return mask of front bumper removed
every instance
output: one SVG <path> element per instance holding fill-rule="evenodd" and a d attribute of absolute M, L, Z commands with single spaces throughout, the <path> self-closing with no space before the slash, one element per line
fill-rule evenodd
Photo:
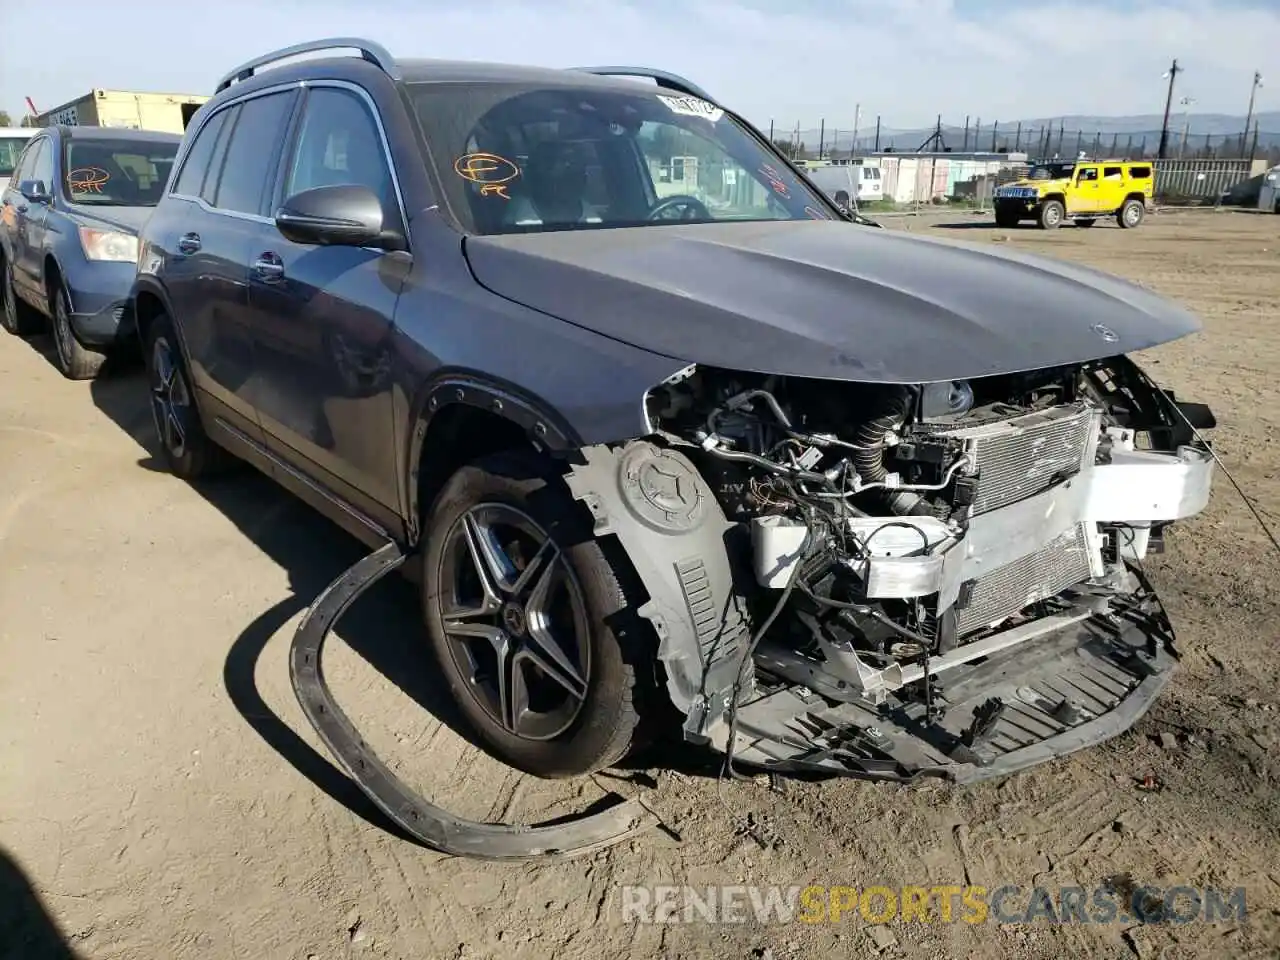
<path fill-rule="evenodd" d="M 842 691 L 819 689 L 823 672 L 815 668 L 813 689 L 790 681 L 772 685 L 765 679 L 756 698 L 739 706 L 735 758 L 768 768 L 904 781 L 930 777 L 969 783 L 1002 777 L 1105 741 L 1134 726 L 1170 681 L 1177 659 L 1170 622 L 1144 579 L 1141 594 L 1123 609 L 1112 600 L 1112 612 L 1098 613 L 1090 597 L 1082 597 L 1024 628 L 1040 631 L 1035 641 L 1008 646 L 980 659 L 952 665 L 945 656 L 930 660 L 933 711 L 919 700 L 890 698 L 877 707 L 863 702 L 832 702 Z M 769 675 L 795 653 L 764 646 L 756 656 L 757 669 Z M 713 735 L 714 744 L 723 751 L 727 737 Z M 786 672 L 794 677 L 794 661 Z"/>

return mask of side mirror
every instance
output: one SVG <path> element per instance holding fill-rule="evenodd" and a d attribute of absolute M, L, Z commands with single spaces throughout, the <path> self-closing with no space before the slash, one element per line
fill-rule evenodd
<path fill-rule="evenodd" d="M 19 191 L 27 200 L 37 203 L 47 203 L 51 200 L 51 196 L 45 183 L 40 180 L 24 180 L 18 186 Z"/>
<path fill-rule="evenodd" d="M 850 205 L 850 196 L 847 190 L 842 189 L 835 191 L 833 198 L 835 204 L 843 209 L 848 210 Z"/>
<path fill-rule="evenodd" d="M 275 214 L 274 221 L 280 233 L 292 242 L 315 245 L 370 246 L 399 249 L 403 239 L 384 230 L 384 213 L 381 201 L 369 188 L 361 185 L 344 184 L 319 187 L 297 193 L 285 200 Z"/>

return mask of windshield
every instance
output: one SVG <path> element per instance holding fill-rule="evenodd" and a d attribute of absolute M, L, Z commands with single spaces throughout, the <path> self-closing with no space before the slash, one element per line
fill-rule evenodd
<path fill-rule="evenodd" d="M 0 177 L 8 177 L 14 172 L 18 160 L 29 138 L 25 137 L 0 136 Z"/>
<path fill-rule="evenodd" d="M 64 188 L 71 202 L 88 206 L 155 206 L 161 197 L 176 155 L 178 143 L 122 139 L 116 140 L 71 138 L 65 147 Z"/>
<path fill-rule="evenodd" d="M 440 84 L 409 84 L 411 98 L 452 209 L 469 233 L 490 234 L 736 220 L 835 219 L 825 202 L 801 181 L 791 169 L 723 111 L 702 100 L 661 91 L 635 93 L 582 86 L 534 86 L 508 83 Z"/>
<path fill-rule="evenodd" d="M 1032 168 L 1029 177 L 1034 180 L 1051 180 L 1070 177 L 1074 164 L 1039 164 Z"/>

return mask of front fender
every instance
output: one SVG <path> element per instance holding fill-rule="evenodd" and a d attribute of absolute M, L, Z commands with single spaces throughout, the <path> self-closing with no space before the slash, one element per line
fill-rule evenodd
<path fill-rule="evenodd" d="M 423 383 L 410 402 L 409 423 L 413 426 L 409 432 L 403 461 L 405 471 L 402 497 L 413 536 L 418 532 L 420 468 L 424 444 L 434 418 L 449 406 L 463 405 L 494 414 L 516 425 L 536 444 L 554 452 L 568 452 L 583 446 L 583 441 L 577 432 L 550 403 L 516 385 L 480 371 L 461 368 L 443 369 Z"/>

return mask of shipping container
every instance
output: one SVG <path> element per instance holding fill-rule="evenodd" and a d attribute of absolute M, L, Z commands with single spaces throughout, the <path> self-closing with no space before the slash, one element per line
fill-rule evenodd
<path fill-rule="evenodd" d="M 38 115 L 36 123 L 42 127 L 57 125 L 129 128 L 182 134 L 189 119 L 209 97 L 197 95 L 154 93 L 94 89 L 90 93 Z"/>

